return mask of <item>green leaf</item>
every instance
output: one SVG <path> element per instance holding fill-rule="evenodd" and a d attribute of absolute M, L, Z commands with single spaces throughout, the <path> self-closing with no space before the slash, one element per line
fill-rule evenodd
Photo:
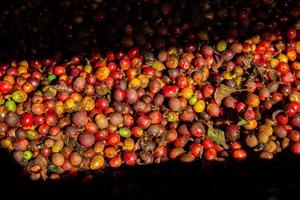
<path fill-rule="evenodd" d="M 48 170 L 53 173 L 56 173 L 61 174 L 65 171 L 60 167 L 56 166 L 52 164 L 48 166 Z"/>
<path fill-rule="evenodd" d="M 49 74 L 48 77 L 48 79 L 50 82 L 56 79 L 56 75 L 54 74 Z"/>
<path fill-rule="evenodd" d="M 54 165 L 49 165 L 48 168 L 49 171 L 53 173 L 56 171 L 56 166 Z"/>
<path fill-rule="evenodd" d="M 225 135 L 224 131 L 221 131 L 223 130 L 213 128 L 211 125 L 208 125 L 208 135 L 207 135 L 209 139 L 210 139 L 216 143 L 222 146 L 226 149 L 228 149 L 228 145 L 226 143 Z"/>
<path fill-rule="evenodd" d="M 225 84 L 221 84 L 218 88 L 217 87 L 214 94 L 214 98 L 217 104 L 220 105 L 223 99 L 233 93 L 237 91 L 238 91 L 240 90 L 224 85 Z"/>
<path fill-rule="evenodd" d="M 240 119 L 240 120 L 237 125 L 238 126 L 242 126 L 247 124 L 248 123 L 247 120 L 243 119 Z"/>

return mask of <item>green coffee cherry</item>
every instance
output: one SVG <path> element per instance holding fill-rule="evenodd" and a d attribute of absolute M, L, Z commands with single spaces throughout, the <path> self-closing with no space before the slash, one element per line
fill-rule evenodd
<path fill-rule="evenodd" d="M 126 128 L 120 128 L 119 131 L 120 136 L 125 137 L 126 137 L 126 138 L 131 136 L 131 132 L 130 129 Z"/>

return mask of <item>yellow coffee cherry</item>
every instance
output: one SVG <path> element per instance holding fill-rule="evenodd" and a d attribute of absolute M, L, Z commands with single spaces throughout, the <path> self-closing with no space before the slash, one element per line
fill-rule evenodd
<path fill-rule="evenodd" d="M 203 100 L 198 100 L 194 105 L 193 107 L 195 111 L 195 112 L 199 113 L 204 111 L 206 106 L 205 101 Z"/>
<path fill-rule="evenodd" d="M 222 77 L 223 76 L 225 80 L 230 80 L 234 78 L 234 75 L 229 71 L 225 71 L 222 73 Z"/>
<path fill-rule="evenodd" d="M 84 71 L 88 73 L 92 73 L 93 67 L 92 66 L 88 64 L 89 65 L 85 65 L 84 67 Z"/>
<path fill-rule="evenodd" d="M 97 79 L 101 81 L 102 80 L 104 80 L 109 76 L 110 72 L 109 68 L 107 67 L 101 67 L 96 71 L 95 75 Z"/>
<path fill-rule="evenodd" d="M 145 76 L 147 75 L 142 74 L 137 77 L 141 82 L 141 86 L 142 88 L 146 88 L 148 86 L 149 82 L 149 77 Z"/>
<path fill-rule="evenodd" d="M 68 77 L 67 75 L 62 75 L 59 77 L 59 81 L 60 80 L 66 81 Z"/>
<path fill-rule="evenodd" d="M 193 90 L 191 88 L 187 87 L 186 87 L 184 88 L 180 91 L 180 92 L 182 96 L 186 99 L 187 99 L 191 98 L 193 94 Z"/>
<path fill-rule="evenodd" d="M 271 59 L 270 64 L 271 68 L 276 68 L 279 63 L 279 60 L 277 59 L 273 59 L 275 58 Z"/>
<path fill-rule="evenodd" d="M 238 76 L 242 76 L 243 75 L 243 71 L 244 71 L 242 67 L 240 66 L 236 66 L 234 69 L 234 73 Z"/>
<path fill-rule="evenodd" d="M 83 98 L 82 101 L 83 108 L 87 111 L 90 111 L 94 109 L 95 107 L 95 102 L 93 98 L 89 96 L 87 96 Z"/>
<path fill-rule="evenodd" d="M 249 120 L 244 126 L 245 129 L 248 130 L 254 130 L 257 126 L 257 121 L 255 120 Z"/>
<path fill-rule="evenodd" d="M 52 147 L 52 152 L 55 153 L 60 152 L 62 149 L 64 145 L 64 142 L 62 140 L 58 140 L 56 141 L 55 141 L 54 145 Z"/>
<path fill-rule="evenodd" d="M 59 101 L 58 100 L 55 104 L 55 112 L 59 115 L 64 113 L 64 106 L 63 102 Z"/>
<path fill-rule="evenodd" d="M 138 78 L 134 78 L 130 80 L 129 85 L 130 88 L 137 88 L 141 86 L 141 80 L 138 79 Z"/>
<path fill-rule="evenodd" d="M 90 164 L 90 168 L 93 170 L 97 170 L 102 168 L 104 165 L 104 160 L 103 156 L 99 155 L 94 156 L 91 160 Z"/>
<path fill-rule="evenodd" d="M 279 62 L 283 62 L 288 63 L 288 57 L 284 54 L 279 54 L 277 58 L 279 61 Z"/>
<path fill-rule="evenodd" d="M 18 75 L 20 75 L 24 73 L 28 73 L 27 72 L 28 67 L 22 65 L 18 67 Z"/>

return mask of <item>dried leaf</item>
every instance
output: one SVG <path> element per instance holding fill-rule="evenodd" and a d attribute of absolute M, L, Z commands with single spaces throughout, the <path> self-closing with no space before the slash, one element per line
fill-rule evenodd
<path fill-rule="evenodd" d="M 246 56 L 242 61 L 242 62 L 244 65 L 246 69 L 251 68 L 251 63 L 253 58 L 251 57 L 253 56 L 247 55 Z"/>
<path fill-rule="evenodd" d="M 228 145 L 226 144 L 226 140 L 224 131 L 221 131 L 223 130 L 213 128 L 210 124 L 208 127 L 208 135 L 207 135 L 209 139 L 210 139 L 216 143 L 222 146 L 226 149 L 228 149 Z"/>
<path fill-rule="evenodd" d="M 46 168 L 44 169 L 40 172 L 43 180 L 44 180 L 44 181 L 48 179 L 48 177 L 46 173 L 47 168 L 46 170 Z"/>
<path fill-rule="evenodd" d="M 41 167 L 43 167 L 47 165 L 47 161 L 46 161 L 45 157 L 41 156 L 43 155 L 38 155 L 34 160 L 33 162 L 32 160 L 32 163 Z"/>
<path fill-rule="evenodd" d="M 67 86 L 67 84 L 63 81 L 61 82 L 57 85 L 57 91 L 60 92 L 64 92 L 71 93 L 73 90 L 71 87 Z"/>
<path fill-rule="evenodd" d="M 259 77 L 261 81 L 265 82 L 265 73 L 266 75 L 265 71 L 266 71 L 264 67 L 261 67 L 252 62 L 252 66 L 253 64 L 255 71 L 256 69 L 257 74 Z"/>
<path fill-rule="evenodd" d="M 240 90 L 227 86 L 223 84 L 222 84 L 215 90 L 214 97 L 214 98 L 217 104 L 220 105 L 223 99 L 231 94 L 235 92 L 240 91 Z"/>
<path fill-rule="evenodd" d="M 278 74 L 277 70 L 273 69 L 270 69 L 268 75 L 270 79 L 270 80 L 274 81 L 278 81 L 280 78 L 279 74 Z"/>
<path fill-rule="evenodd" d="M 285 111 L 280 109 L 275 111 L 274 111 L 272 115 L 272 118 L 274 122 L 278 121 L 276 119 L 277 115 L 278 115 L 283 112 L 284 114 Z"/>
<path fill-rule="evenodd" d="M 214 57 L 214 61 L 212 65 L 212 67 L 213 71 L 217 73 L 219 68 L 222 67 L 222 66 L 224 62 L 224 58 L 216 55 Z"/>
<path fill-rule="evenodd" d="M 65 145 L 69 145 L 70 141 L 70 137 L 64 134 L 63 136 L 62 134 L 62 141 L 63 141 Z"/>
<path fill-rule="evenodd" d="M 145 50 L 143 50 L 142 53 L 143 56 L 146 61 L 154 61 L 155 59 L 154 54 L 152 52 Z"/>

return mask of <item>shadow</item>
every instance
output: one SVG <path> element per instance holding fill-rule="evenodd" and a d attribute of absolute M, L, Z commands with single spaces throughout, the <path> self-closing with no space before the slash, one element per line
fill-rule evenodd
<path fill-rule="evenodd" d="M 190 199 L 194 198 L 201 199 L 276 199 L 299 199 L 300 178 L 300 158 L 289 155 L 282 155 L 282 157 L 269 161 L 258 159 L 251 157 L 246 161 L 242 162 L 229 161 L 222 163 L 197 161 L 190 164 L 184 164 L 176 162 L 168 162 L 157 165 L 141 166 L 136 166 L 132 168 L 125 168 L 97 173 L 93 173 L 93 175 L 81 174 L 75 177 L 63 179 L 59 181 L 35 182 L 29 181 L 26 176 L 22 176 L 22 170 L 13 162 L 8 154 L 1 150 L 0 162 L 1 163 L 0 173 L 1 187 L 2 191 L 11 191 L 9 195 L 12 199 L 22 198 L 34 199 L 92 199 L 96 198 L 115 199 L 154 199 L 158 198 L 179 199 Z"/>
<path fill-rule="evenodd" d="M 272 33 L 280 29 L 282 30 L 295 22 L 295 18 L 287 15 L 291 9 L 298 5 L 297 1 L 286 0 L 278 1 L 271 6 L 272 1 L 248 0 L 233 1 L 207 0 L 171 0 L 167 1 L 155 0 L 87 0 L 83 1 L 77 0 L 53 0 L 49 1 L 35 0 L 28 1 L 0 1 L 0 61 L 5 62 L 14 59 L 25 59 L 51 57 L 61 53 L 64 58 L 77 54 L 90 54 L 93 49 L 97 48 L 104 52 L 108 50 L 125 50 L 133 46 L 137 46 L 143 49 L 154 49 L 159 50 L 171 46 L 189 47 L 189 45 L 200 43 L 206 38 L 212 41 L 222 38 L 237 38 L 242 39 L 267 30 Z M 248 17 L 247 12 L 252 13 Z"/>

